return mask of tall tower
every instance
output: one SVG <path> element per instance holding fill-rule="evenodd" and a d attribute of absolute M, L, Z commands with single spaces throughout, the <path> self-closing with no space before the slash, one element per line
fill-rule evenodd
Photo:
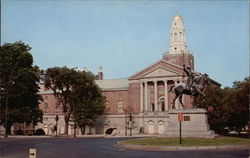
<path fill-rule="evenodd" d="M 182 66 L 185 64 L 186 66 L 190 66 L 194 71 L 194 62 L 193 55 L 189 53 L 189 52 L 187 48 L 185 37 L 185 31 L 183 19 L 177 12 L 176 14 L 172 19 L 170 28 L 169 41 L 169 48 L 168 52 L 164 53 L 163 58 L 165 60 L 172 63 L 177 65 Z"/>
<path fill-rule="evenodd" d="M 171 24 L 169 39 L 169 54 L 187 53 L 187 48 L 185 40 L 185 32 L 183 20 L 181 16 L 177 13 L 176 14 L 173 18 Z"/>
<path fill-rule="evenodd" d="M 102 68 L 103 67 L 99 66 L 98 75 L 98 80 L 103 80 L 103 73 Z"/>

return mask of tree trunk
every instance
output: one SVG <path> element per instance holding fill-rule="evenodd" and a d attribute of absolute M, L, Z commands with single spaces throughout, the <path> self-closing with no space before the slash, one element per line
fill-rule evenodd
<path fill-rule="evenodd" d="M 11 129 L 12 123 L 9 123 L 8 121 L 7 126 L 7 131 L 6 129 L 7 134 L 11 134 Z"/>
<path fill-rule="evenodd" d="M 69 123 L 70 115 L 66 112 L 64 115 L 65 125 L 65 129 L 64 134 L 67 135 L 68 135 L 68 131 Z"/>
<path fill-rule="evenodd" d="M 92 134 L 92 132 L 91 129 L 92 129 L 89 125 L 89 134 Z"/>
<path fill-rule="evenodd" d="M 85 135 L 85 126 L 83 126 L 82 125 L 81 130 L 82 135 Z"/>

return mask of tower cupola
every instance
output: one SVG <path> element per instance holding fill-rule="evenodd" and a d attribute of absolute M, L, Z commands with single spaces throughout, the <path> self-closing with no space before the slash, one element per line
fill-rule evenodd
<path fill-rule="evenodd" d="M 188 52 L 185 40 L 185 31 L 183 19 L 177 12 L 176 15 L 172 18 L 169 39 L 169 54 L 173 54 L 186 53 Z"/>

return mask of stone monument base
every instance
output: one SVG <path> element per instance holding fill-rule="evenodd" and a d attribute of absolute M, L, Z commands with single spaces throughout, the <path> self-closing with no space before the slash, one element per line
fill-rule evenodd
<path fill-rule="evenodd" d="M 178 113 L 182 113 L 183 115 L 182 128 L 181 126 L 182 132 L 182 137 L 199 138 L 214 138 L 218 135 L 213 132 L 215 131 L 210 130 L 209 125 L 207 119 L 207 112 L 205 109 L 199 108 L 189 108 L 187 109 L 174 109 L 169 111 L 169 120 L 167 128 L 164 136 L 169 137 L 179 137 L 179 128 Z"/>

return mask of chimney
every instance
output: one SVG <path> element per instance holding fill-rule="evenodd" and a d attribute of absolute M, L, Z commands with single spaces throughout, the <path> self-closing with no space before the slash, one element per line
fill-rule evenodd
<path fill-rule="evenodd" d="M 102 68 L 103 67 L 99 66 L 98 75 L 98 80 L 103 80 L 103 75 Z"/>

